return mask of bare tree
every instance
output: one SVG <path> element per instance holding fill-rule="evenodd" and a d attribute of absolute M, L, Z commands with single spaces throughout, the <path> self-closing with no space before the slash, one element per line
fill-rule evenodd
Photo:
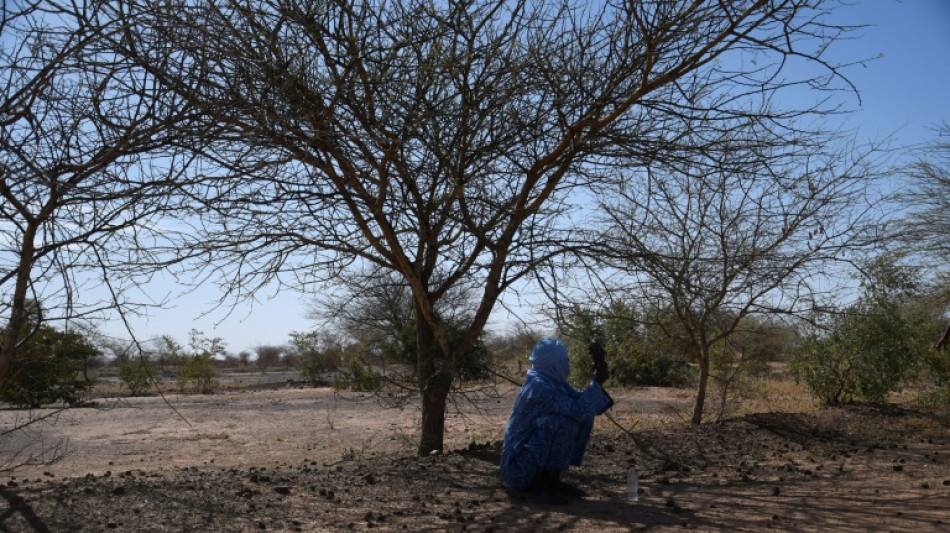
<path fill-rule="evenodd" d="M 199 245 L 232 297 L 245 297 L 272 280 L 306 290 L 348 268 L 391 270 L 410 287 L 418 328 L 418 386 L 422 396 L 420 454 L 442 449 L 446 399 L 465 352 L 482 331 L 500 295 L 548 259 L 583 242 L 573 239 L 575 219 L 565 215 L 581 201 L 573 194 L 602 177 L 618 147 L 657 157 L 674 153 L 676 132 L 685 125 L 745 111 L 744 97 L 798 82 L 826 88 L 838 73 L 820 57 L 843 30 L 826 23 L 826 1 L 804 0 L 683 1 L 586 3 L 494 0 L 297 1 L 259 0 L 191 1 L 126 0 L 120 3 L 129 32 L 117 46 L 121 53 L 138 61 L 168 89 L 202 109 L 209 119 L 231 128 L 214 151 L 206 151 L 205 188 L 193 189 L 194 203 L 207 209 Z M 461 341 L 450 349 L 446 325 L 435 310 L 441 298 L 461 284 L 477 295 L 475 311 Z M 691 98 L 703 92 L 733 91 L 740 90 L 717 110 L 697 108 Z M 788 81 L 783 70 L 786 61 L 811 62 L 821 73 Z"/>
<path fill-rule="evenodd" d="M 950 254 L 950 124 L 944 124 L 938 129 L 936 139 L 925 149 L 919 160 L 910 166 L 907 174 L 910 181 L 908 190 L 900 196 L 903 205 L 909 212 L 905 222 L 898 230 L 899 241 L 904 251 L 920 258 L 924 264 L 933 265 L 937 271 L 947 271 L 947 258 Z M 935 346 L 939 351 L 950 344 L 950 325 Z"/>
<path fill-rule="evenodd" d="M 167 126 L 179 120 L 181 108 L 173 97 L 165 98 L 142 71 L 102 49 L 106 35 L 119 29 L 115 20 L 102 17 L 100 1 L 3 3 L 0 48 L 0 198 L 0 313 L 8 315 L 8 327 L 0 342 L 0 387 L 5 383 L 18 348 L 29 336 L 27 302 L 40 300 L 50 312 L 32 324 L 92 315 L 106 309 L 135 310 L 121 282 L 144 264 L 132 258 L 156 242 L 163 232 L 153 232 L 157 214 L 165 207 L 162 186 L 179 163 L 171 150 L 177 139 Z M 161 158 L 146 156 L 162 148 Z M 27 6 L 14 13 L 11 6 Z M 80 288 L 91 289 L 80 296 Z"/>
<path fill-rule="evenodd" d="M 608 285 L 625 299 L 642 298 L 648 306 L 670 304 L 681 327 L 670 333 L 684 341 L 700 371 L 692 422 L 701 423 L 710 372 L 710 348 L 732 336 L 749 317 L 783 315 L 805 317 L 822 305 L 822 299 L 838 286 L 834 281 L 842 263 L 853 261 L 858 253 L 877 243 L 881 218 L 874 186 L 878 172 L 873 150 L 841 150 L 830 137 L 814 132 L 807 140 L 786 144 L 787 139 L 764 134 L 753 121 L 723 130 L 716 149 L 679 162 L 659 162 L 639 172 L 624 173 L 613 192 L 601 202 L 607 222 L 602 260 L 625 275 Z"/>
<path fill-rule="evenodd" d="M 937 260 L 938 268 L 943 267 L 950 252 L 950 171 L 950 124 L 944 124 L 938 129 L 936 138 L 923 151 L 918 160 L 908 168 L 909 188 L 900 197 L 910 214 L 901 228 L 901 239 L 907 251 L 925 255 L 928 260 Z"/>
<path fill-rule="evenodd" d="M 381 272 L 377 270 L 369 273 L 349 275 L 344 286 L 330 294 L 324 294 L 315 300 L 308 316 L 329 326 L 334 330 L 353 340 L 362 344 L 377 344 L 410 328 L 415 317 L 409 288 L 401 279 L 390 272 Z"/>
<path fill-rule="evenodd" d="M 286 351 L 285 346 L 267 345 L 259 345 L 254 348 L 256 355 L 256 363 L 261 373 L 278 366 L 282 357 Z"/>

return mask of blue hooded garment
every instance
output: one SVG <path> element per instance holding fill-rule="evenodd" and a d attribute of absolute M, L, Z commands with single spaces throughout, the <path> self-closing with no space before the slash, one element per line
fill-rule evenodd
<path fill-rule="evenodd" d="M 593 382 L 581 393 L 567 383 L 570 367 L 566 346 L 554 339 L 544 339 L 536 345 L 530 357 L 532 368 L 527 372 L 525 382 L 516 399 L 505 433 L 501 462 L 501 475 L 506 484 L 516 491 L 529 486 L 539 472 L 549 470 L 561 471 L 572 465 L 579 466 L 582 461 L 595 416 L 604 412 L 614 403 L 598 382 Z"/>

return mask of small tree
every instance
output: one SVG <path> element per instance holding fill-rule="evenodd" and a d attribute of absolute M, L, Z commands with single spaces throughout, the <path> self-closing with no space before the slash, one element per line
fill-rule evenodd
<path fill-rule="evenodd" d="M 934 278 L 921 292 L 921 297 L 913 302 L 910 307 L 917 317 L 921 315 L 924 329 L 923 337 L 931 342 L 945 333 L 947 317 L 945 311 L 950 305 L 950 272 L 944 272 Z M 923 399 L 930 402 L 940 404 L 950 404 L 950 357 L 947 353 L 945 348 L 941 350 L 928 347 L 924 352 L 924 356 L 920 370 L 919 381 L 927 390 Z"/>
<path fill-rule="evenodd" d="M 710 375 L 716 387 L 718 395 L 718 412 L 715 418 L 720 421 L 726 416 L 730 396 L 736 393 L 742 394 L 750 391 L 758 380 L 769 373 L 768 362 L 783 359 L 796 347 L 795 332 L 789 327 L 775 321 L 749 316 L 742 320 L 734 333 L 711 348 L 711 364 Z"/>
<path fill-rule="evenodd" d="M 199 330 L 192 330 L 188 333 L 190 338 L 189 345 L 192 352 L 186 359 L 185 363 L 178 372 L 177 380 L 180 391 L 184 391 L 188 384 L 193 383 L 199 393 L 205 394 L 213 391 L 218 386 L 217 373 L 214 361 L 216 357 L 225 353 L 225 347 L 221 338 L 207 338 Z"/>
<path fill-rule="evenodd" d="M 950 327 L 946 327 L 946 313 L 950 307 L 950 298 L 947 294 L 950 289 L 946 259 L 950 253 L 950 176 L 950 123 L 945 122 L 937 129 L 935 140 L 925 147 L 919 158 L 907 171 L 908 187 L 899 195 L 907 214 L 899 228 L 897 235 L 903 251 L 920 258 L 919 263 L 933 265 L 938 274 L 936 282 L 927 293 L 938 298 L 930 298 L 931 309 L 941 315 L 945 326 L 931 333 L 933 343 L 944 350 L 950 337 Z M 950 376 L 950 360 L 946 357 L 933 353 L 928 356 L 927 365 L 935 376 Z"/>
<path fill-rule="evenodd" d="M 153 374 L 152 366 L 146 358 L 143 357 L 139 358 L 135 358 L 122 362 L 118 367 L 118 375 L 120 379 L 126 386 L 132 395 L 136 396 L 144 394 L 150 387 Z"/>
<path fill-rule="evenodd" d="M 777 314 L 798 315 L 818 306 L 844 262 L 876 241 L 881 216 L 874 211 L 879 198 L 869 188 L 876 175 L 871 150 L 858 152 L 839 144 L 829 134 L 815 131 L 805 138 L 781 136 L 753 116 L 729 120 L 730 128 L 683 133 L 708 140 L 711 150 L 685 154 L 681 160 L 651 162 L 647 169 L 633 170 L 602 195 L 604 230 L 597 242 L 597 257 L 607 267 L 626 274 L 612 279 L 607 290 L 641 302 L 645 308 L 670 308 L 679 324 L 675 334 L 687 342 L 689 356 L 699 370 L 691 423 L 702 422 L 711 369 L 713 347 L 732 336 L 747 317 Z"/>
<path fill-rule="evenodd" d="M 209 354 L 196 354 L 188 359 L 178 372 L 177 380 L 179 391 L 184 392 L 190 382 L 196 386 L 196 391 L 203 394 L 211 393 L 218 386 L 217 373 L 213 359 Z"/>
<path fill-rule="evenodd" d="M 918 161 L 907 170 L 909 186 L 900 196 L 908 211 L 898 234 L 906 250 L 912 253 L 918 253 L 928 257 L 945 259 L 950 253 L 950 201 L 950 123 L 944 123 L 938 130 L 935 140 L 925 148 Z"/>
<path fill-rule="evenodd" d="M 172 337 L 168 335 L 163 335 L 153 341 L 154 345 L 153 359 L 160 370 L 164 373 L 181 367 L 186 361 L 187 357 L 183 347 Z"/>
<path fill-rule="evenodd" d="M 315 331 L 309 332 L 290 332 L 291 339 L 290 344 L 299 362 L 301 373 L 307 381 L 313 384 L 323 382 L 327 373 L 337 369 L 340 361 L 341 350 L 334 346 L 321 345 L 321 336 Z"/>

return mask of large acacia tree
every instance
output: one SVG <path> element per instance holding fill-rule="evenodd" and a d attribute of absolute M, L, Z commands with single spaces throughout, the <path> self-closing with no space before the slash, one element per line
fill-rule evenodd
<path fill-rule="evenodd" d="M 824 23 L 825 3 L 820 0 L 771 0 L 604 2 L 505 0 L 324 0 L 126 0 L 119 2 L 129 30 L 116 49 L 141 64 L 168 89 L 203 110 L 209 120 L 228 127 L 215 149 L 204 151 L 203 187 L 188 190 L 202 215 L 198 246 L 237 298 L 272 280 L 308 290 L 346 268 L 391 270 L 410 287 L 418 328 L 418 384 L 422 397 L 420 454 L 442 449 L 446 398 L 466 351 L 482 331 L 500 295 L 549 258 L 579 244 L 570 211 L 576 192 L 599 180 L 620 145 L 624 152 L 672 158 L 687 147 L 668 142 L 685 125 L 744 110 L 744 92 L 763 93 L 792 82 L 826 83 L 837 74 L 820 56 L 841 30 Z M 476 298 L 475 309 L 460 341 L 450 346 L 446 326 L 435 310 L 440 299 L 461 284 Z M 719 109 L 696 108 L 693 94 L 740 87 L 741 91 Z M 821 72 L 790 80 L 783 75 L 784 61 L 804 59 Z"/>
<path fill-rule="evenodd" d="M 178 139 L 169 125 L 183 123 L 187 109 L 173 96 L 160 95 L 145 72 L 103 48 L 109 34 L 120 29 L 115 18 L 102 17 L 102 2 L 41 1 L 4 3 L 0 9 L 0 248 L 0 314 L 8 320 L 0 341 L 0 387 L 5 384 L 18 348 L 45 322 L 95 315 L 106 309 L 136 310 L 121 281 L 145 272 L 149 248 L 155 244 L 155 222 L 166 206 L 164 194 L 180 161 L 172 149 Z M 41 302 L 44 314 L 31 320 L 28 308 L 31 301 Z M 81 287 L 93 289 L 81 294 Z"/>

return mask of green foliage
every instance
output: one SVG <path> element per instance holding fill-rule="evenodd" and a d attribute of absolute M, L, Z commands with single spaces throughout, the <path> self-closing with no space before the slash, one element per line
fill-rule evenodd
<path fill-rule="evenodd" d="M 922 359 L 919 366 L 918 383 L 921 387 L 919 401 L 927 405 L 940 406 L 950 405 L 950 351 L 934 349 L 935 342 L 943 336 L 947 326 L 947 318 L 945 311 L 950 300 L 950 274 L 945 273 L 937 278 L 923 291 L 923 297 L 912 302 L 910 309 L 914 316 L 920 317 L 921 327 Z"/>
<path fill-rule="evenodd" d="M 73 331 L 61 331 L 48 326 L 42 325 L 21 345 L 12 364 L 10 378 L 0 393 L 0 399 L 16 406 L 35 408 L 60 401 L 72 405 L 81 402 L 77 394 L 88 389 L 91 384 L 83 375 L 84 364 L 88 361 L 102 354 L 80 333 Z M 3 330 L 2 337 L 8 332 Z"/>
<path fill-rule="evenodd" d="M 915 375 L 927 349 L 923 334 L 924 319 L 911 304 L 916 293 L 917 281 L 910 270 L 898 266 L 892 261 L 883 257 L 871 265 L 861 298 L 832 319 L 827 332 L 812 335 L 807 339 L 798 355 L 792 362 L 792 367 L 812 394 L 826 406 L 857 401 L 882 402 L 907 379 Z"/>
<path fill-rule="evenodd" d="M 933 408 L 950 406 L 950 383 L 944 382 L 925 390 L 916 400 L 918 404 Z"/>
<path fill-rule="evenodd" d="M 118 368 L 118 376 L 127 387 L 132 395 L 142 395 L 150 388 L 153 371 L 151 366 L 147 360 L 143 358 L 133 358 L 120 364 Z"/>
<path fill-rule="evenodd" d="M 387 360 L 403 364 L 415 371 L 417 363 L 417 343 L 416 324 L 415 320 L 407 320 L 400 329 L 382 340 L 379 345 L 382 356 Z M 491 353 L 484 340 L 484 333 L 482 333 L 462 356 L 462 363 L 459 369 L 459 378 L 463 380 L 472 380 L 489 378 L 492 365 Z M 469 319 L 464 317 L 446 324 L 449 346 L 456 346 L 461 342 L 465 324 Z M 437 366 L 445 358 L 441 350 L 437 356 Z"/>
<path fill-rule="evenodd" d="M 198 392 L 204 394 L 213 392 L 218 387 L 217 374 L 213 359 L 209 355 L 203 354 L 199 354 L 189 358 L 179 370 L 177 377 L 178 386 L 180 391 L 184 392 L 189 384 L 193 384 Z"/>
<path fill-rule="evenodd" d="M 950 355 L 945 351 L 938 351 L 934 349 L 924 350 L 924 356 L 921 363 L 922 375 L 929 380 L 934 388 L 950 390 Z M 934 338 L 932 336 L 927 338 Z"/>
<path fill-rule="evenodd" d="M 299 361 L 301 373 L 311 384 L 323 383 L 327 373 L 337 370 L 341 355 L 341 351 L 338 347 L 320 346 L 320 337 L 316 331 L 310 332 L 290 332 L 291 344 Z"/>
<path fill-rule="evenodd" d="M 205 338 L 202 332 L 192 329 L 189 333 L 190 340 L 189 345 L 192 353 L 180 368 L 177 377 L 177 382 L 180 391 L 184 392 L 189 384 L 194 384 L 197 392 L 204 394 L 212 392 L 218 386 L 217 373 L 214 361 L 215 357 L 226 353 L 223 341 L 219 338 Z"/>
<path fill-rule="evenodd" d="M 921 380 L 938 390 L 943 389 L 950 392 L 950 350 L 945 349 L 941 351 L 934 348 L 938 339 L 942 338 L 947 326 L 947 317 L 946 312 L 950 298 L 950 273 L 944 273 L 942 276 L 938 276 L 924 292 L 924 297 L 914 302 L 912 308 L 915 315 L 921 317 L 922 326 L 923 359 L 921 365 Z"/>
<path fill-rule="evenodd" d="M 381 388 L 383 381 L 382 377 L 379 373 L 375 371 L 365 358 L 360 355 L 353 354 L 348 357 L 345 365 L 337 374 L 334 381 L 334 388 L 338 390 L 365 391 L 376 391 Z"/>
<path fill-rule="evenodd" d="M 609 382 L 629 386 L 678 386 L 688 383 L 692 377 L 689 367 L 677 355 L 678 349 L 654 319 L 663 318 L 656 312 L 651 317 L 644 317 L 626 302 L 615 302 L 600 310 L 577 307 L 572 310 L 568 322 L 561 327 L 569 341 L 569 355 L 571 363 L 571 382 L 578 386 L 584 386 L 591 378 L 591 363 L 587 347 L 595 340 L 601 341 L 607 353 L 611 374 Z M 655 325 L 645 325 L 645 318 L 651 319 L 646 323 Z"/>

